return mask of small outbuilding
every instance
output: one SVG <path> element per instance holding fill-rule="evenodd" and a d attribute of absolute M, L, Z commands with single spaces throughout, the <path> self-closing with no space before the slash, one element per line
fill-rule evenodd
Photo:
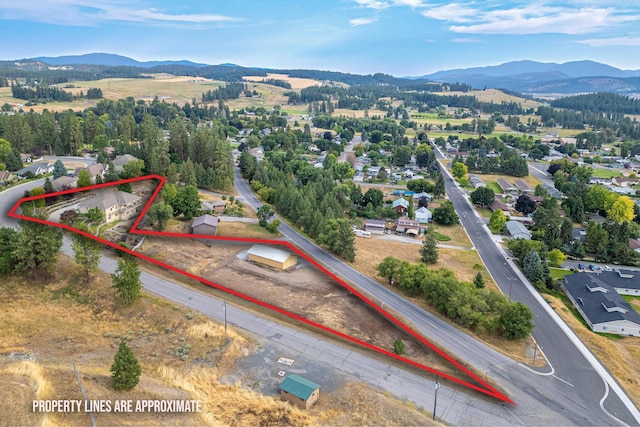
<path fill-rule="evenodd" d="M 194 219 L 191 228 L 193 234 L 206 235 L 216 235 L 219 222 L 219 218 L 206 214 L 201 216 Z"/>
<path fill-rule="evenodd" d="M 296 265 L 298 263 L 296 255 L 286 251 L 269 246 L 263 245 L 253 245 L 248 252 L 248 259 L 253 262 L 280 270 L 285 270 Z"/>
<path fill-rule="evenodd" d="M 289 374 L 279 386 L 281 398 L 292 403 L 302 409 L 308 409 L 318 400 L 320 385 L 317 384 L 307 379 L 295 374 Z"/>

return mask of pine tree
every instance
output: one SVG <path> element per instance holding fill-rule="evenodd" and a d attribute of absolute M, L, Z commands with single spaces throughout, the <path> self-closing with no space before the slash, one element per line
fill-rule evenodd
<path fill-rule="evenodd" d="M 433 193 L 435 197 L 439 197 L 444 194 L 445 194 L 445 187 L 444 178 L 442 174 L 438 172 L 435 182 L 434 186 Z"/>
<path fill-rule="evenodd" d="M 135 355 L 123 339 L 120 344 L 117 352 L 114 358 L 114 362 L 110 370 L 112 374 L 113 387 L 117 390 L 130 390 L 136 386 L 139 382 L 141 371 L 140 365 Z"/>
<path fill-rule="evenodd" d="M 53 175 L 54 179 L 67 175 L 68 171 L 61 160 L 59 158 L 54 164 Z"/>
<path fill-rule="evenodd" d="M 118 266 L 117 271 L 111 274 L 113 286 L 120 302 L 126 305 L 131 305 L 141 297 L 141 293 L 142 283 L 140 279 L 140 271 L 136 260 L 130 254 L 126 254 L 118 262 Z"/>
<path fill-rule="evenodd" d="M 435 232 L 432 227 L 428 227 L 425 233 L 424 238 L 424 242 L 422 247 L 420 251 L 422 261 L 431 264 L 435 264 L 438 260 L 439 257 L 437 245 L 437 241 L 435 237 Z"/>
<path fill-rule="evenodd" d="M 98 270 L 98 267 L 104 245 L 100 242 L 76 233 L 72 237 L 72 247 L 74 254 L 76 264 L 84 269 L 86 273 L 86 281 L 88 282 L 90 277 L 90 273 Z M 88 232 L 88 229 L 86 225 L 82 223 L 77 228 L 82 231 Z"/>
<path fill-rule="evenodd" d="M 19 240 L 13 252 L 13 256 L 16 262 L 15 266 L 15 270 L 19 272 L 26 273 L 34 278 L 39 269 L 43 273 L 49 273 L 53 267 L 57 260 L 57 255 L 62 246 L 63 240 L 61 230 L 44 224 L 21 220 L 19 223 L 22 230 L 19 236 Z"/>
<path fill-rule="evenodd" d="M 412 194 L 409 199 L 409 201 L 407 215 L 411 220 L 415 219 L 415 218 L 414 198 Z"/>
<path fill-rule="evenodd" d="M 49 194 L 50 193 L 54 192 L 54 189 L 51 181 L 49 177 L 48 176 L 45 180 L 43 187 L 45 193 Z"/>
<path fill-rule="evenodd" d="M 474 278 L 473 282 L 476 288 L 481 289 L 485 288 L 485 282 L 483 277 L 481 273 L 479 271 L 476 276 Z"/>

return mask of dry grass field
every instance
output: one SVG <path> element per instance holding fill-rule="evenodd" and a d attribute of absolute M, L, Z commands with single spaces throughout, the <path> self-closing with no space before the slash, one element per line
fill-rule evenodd
<path fill-rule="evenodd" d="M 510 95 L 496 89 L 487 89 L 485 90 L 474 90 L 467 92 L 442 92 L 436 94 L 442 95 L 475 96 L 480 102 L 492 102 L 499 105 L 502 102 L 517 102 L 524 108 L 536 108 L 545 104 L 537 101 L 525 99 Z"/>
<path fill-rule="evenodd" d="M 318 80 L 304 78 L 300 78 L 290 77 L 289 75 L 283 74 L 268 73 L 267 77 L 259 76 L 244 76 L 243 79 L 247 81 L 256 82 L 262 82 L 268 79 L 282 80 L 287 82 L 291 85 L 291 89 L 298 91 L 305 88 L 313 86 L 320 86 L 324 83 Z"/>
<path fill-rule="evenodd" d="M 220 383 L 218 378 L 237 369 L 236 362 L 256 350 L 257 342 L 231 328 L 225 333 L 223 327 L 183 307 L 147 294 L 132 307 L 122 307 L 115 303 L 109 276 L 103 273 L 95 274 L 89 284 L 84 282 L 84 276 L 69 258 L 61 257 L 53 278 L 45 283 L 27 283 L 20 277 L 7 276 L 0 285 L 0 304 L 3 309 L 0 339 L 0 426 L 61 426 L 90 424 L 87 413 L 32 413 L 31 406 L 32 399 L 83 399 L 72 366 L 75 361 L 89 399 L 99 400 L 182 399 L 202 400 L 202 413 L 94 413 L 98 425 L 144 426 L 161 425 L 202 426 L 281 426 L 434 425 L 427 414 L 402 401 L 358 383 L 347 382 L 333 394 L 323 394 L 316 406 L 307 412 L 299 410 L 275 396 L 260 394 L 239 384 Z M 119 342 L 125 339 L 142 365 L 141 381 L 132 391 L 116 391 L 111 387 L 110 368 Z"/>

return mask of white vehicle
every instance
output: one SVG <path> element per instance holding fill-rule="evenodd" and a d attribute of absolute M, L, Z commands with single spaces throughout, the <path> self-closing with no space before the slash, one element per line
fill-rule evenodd
<path fill-rule="evenodd" d="M 361 237 L 370 238 L 371 236 L 371 232 L 357 229 L 354 229 L 353 232 L 356 236 Z"/>

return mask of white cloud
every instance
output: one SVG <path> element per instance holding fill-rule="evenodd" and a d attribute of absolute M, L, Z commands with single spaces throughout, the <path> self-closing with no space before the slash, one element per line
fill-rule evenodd
<path fill-rule="evenodd" d="M 638 19 L 632 15 L 619 15 L 608 9 L 601 9 L 590 8 L 578 10 L 554 7 L 535 7 L 531 7 L 491 11 L 478 14 L 478 23 L 463 25 L 451 25 L 450 30 L 457 33 L 488 34 L 530 34 L 549 33 L 572 34 L 585 34 L 626 22 Z"/>
<path fill-rule="evenodd" d="M 371 24 L 377 21 L 377 18 L 354 18 L 349 21 L 349 23 L 353 26 L 358 26 Z"/>
<path fill-rule="evenodd" d="M 578 41 L 579 43 L 586 44 L 592 47 L 618 46 L 640 46 L 640 37 L 633 37 L 625 36 L 623 37 L 606 38 L 596 39 L 590 39 L 582 40 Z"/>
<path fill-rule="evenodd" d="M 476 43 L 480 42 L 480 40 L 470 37 L 465 37 L 463 38 L 455 38 L 451 40 L 452 42 L 459 43 Z"/>
<path fill-rule="evenodd" d="M 109 21 L 148 23 L 200 24 L 225 22 L 242 20 L 234 17 L 214 14 L 172 14 L 161 11 L 154 8 L 138 7 L 131 1 L 49 0 L 39 0 L 38 2 L 20 1 L 0 2 L 0 19 L 24 19 L 33 21 L 63 25 L 89 26 Z"/>
<path fill-rule="evenodd" d="M 356 3 L 362 6 L 373 9 L 385 9 L 391 6 L 388 2 L 379 0 L 354 0 Z"/>
<path fill-rule="evenodd" d="M 470 22 L 473 18 L 478 16 L 479 10 L 455 3 L 445 5 L 434 7 L 430 7 L 426 10 L 422 11 L 422 15 L 429 18 L 451 22 L 456 22 L 460 23 L 465 22 Z"/>
<path fill-rule="evenodd" d="M 412 8 L 416 8 L 424 5 L 424 4 L 423 0 L 394 0 L 394 5 L 399 6 L 409 6 Z"/>

